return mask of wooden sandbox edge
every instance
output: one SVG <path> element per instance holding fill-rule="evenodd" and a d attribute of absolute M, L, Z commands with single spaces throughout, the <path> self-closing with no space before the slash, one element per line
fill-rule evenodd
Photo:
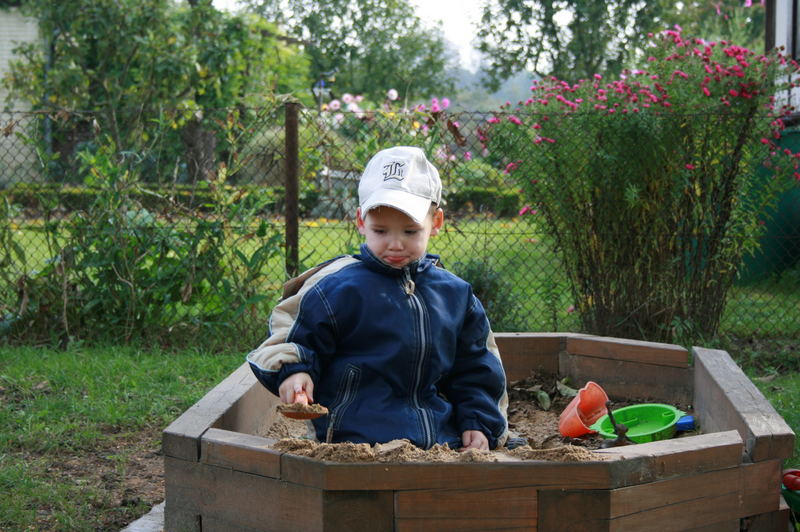
<path fill-rule="evenodd" d="M 738 431 L 744 442 L 747 459 L 754 462 L 773 459 L 785 459 L 791 457 L 794 451 L 795 434 L 785 421 L 747 376 L 743 372 L 726 351 L 697 347 L 693 348 L 695 368 L 694 378 L 695 400 L 694 405 L 696 419 L 704 432 L 710 432 L 734 429 Z"/>
<path fill-rule="evenodd" d="M 199 461 L 201 437 L 207 430 L 223 419 L 233 416 L 238 420 L 249 418 L 249 423 L 258 423 L 261 419 L 254 415 L 251 408 L 236 408 L 235 404 L 250 394 L 262 396 L 262 386 L 254 386 L 257 382 L 248 364 L 244 363 L 212 389 L 168 426 L 162 433 L 162 451 L 164 455 L 189 461 Z M 270 396 L 269 392 L 263 389 L 263 395 Z M 244 403 L 256 403 L 246 399 Z"/>

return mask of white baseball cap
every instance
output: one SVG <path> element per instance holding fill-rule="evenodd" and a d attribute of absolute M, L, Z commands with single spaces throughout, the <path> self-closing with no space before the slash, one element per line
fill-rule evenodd
<path fill-rule="evenodd" d="M 432 203 L 441 204 L 442 186 L 437 169 L 427 160 L 421 148 L 407 146 L 398 146 L 380 151 L 370 159 L 361 177 L 358 189 L 359 201 L 362 217 L 370 210 L 379 206 L 388 206 L 402 211 L 418 223 L 422 223 L 430 209 Z"/>

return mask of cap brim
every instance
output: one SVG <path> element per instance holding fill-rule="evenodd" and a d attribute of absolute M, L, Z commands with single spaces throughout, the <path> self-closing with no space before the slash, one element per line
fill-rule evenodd
<path fill-rule="evenodd" d="M 361 206 L 362 216 L 365 216 L 368 211 L 379 206 L 386 206 L 394 208 L 406 214 L 417 223 L 422 223 L 427 215 L 432 203 L 429 198 L 422 197 L 399 190 L 381 189 L 372 194 Z"/>

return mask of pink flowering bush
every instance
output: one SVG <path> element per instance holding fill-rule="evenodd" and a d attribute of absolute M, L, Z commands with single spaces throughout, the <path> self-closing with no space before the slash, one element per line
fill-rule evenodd
<path fill-rule="evenodd" d="M 797 72 L 797 64 L 776 55 L 761 56 L 727 42 L 709 42 L 684 37 L 678 28 L 653 36 L 649 55 L 642 69 L 625 72 L 621 79 L 607 80 L 600 75 L 573 83 L 553 78 L 532 85 L 530 98 L 513 108 L 505 107 L 488 121 L 481 135 L 497 167 L 509 172 L 523 189 L 529 208 L 544 215 L 550 233 L 560 251 L 584 329 L 594 333 L 674 342 L 676 331 L 691 330 L 694 336 L 715 334 L 728 289 L 745 252 L 754 250 L 762 227 L 763 211 L 800 176 L 800 155 L 778 148 L 784 117 L 790 110 L 775 103 L 776 80 Z"/>

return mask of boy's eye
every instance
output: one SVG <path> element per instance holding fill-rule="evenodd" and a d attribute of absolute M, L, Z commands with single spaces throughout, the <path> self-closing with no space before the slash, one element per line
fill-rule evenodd
<path fill-rule="evenodd" d="M 373 229 L 374 232 L 378 234 L 382 234 L 385 233 L 385 230 L 381 229 Z"/>
<path fill-rule="evenodd" d="M 417 230 L 406 230 L 405 233 L 411 235 L 415 234 L 419 231 Z"/>

